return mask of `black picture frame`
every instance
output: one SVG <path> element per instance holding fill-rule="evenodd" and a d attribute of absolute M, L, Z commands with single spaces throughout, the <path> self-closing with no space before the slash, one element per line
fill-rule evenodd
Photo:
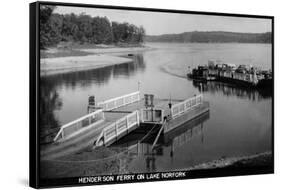
<path fill-rule="evenodd" d="M 46 1 L 38 1 L 30 4 L 30 21 L 29 25 L 30 29 L 30 56 L 30 78 L 29 82 L 30 88 L 30 97 L 29 95 L 30 107 L 29 118 L 30 124 L 29 133 L 30 137 L 29 146 L 30 151 L 29 154 L 29 183 L 32 188 L 37 188 L 61 187 L 105 184 L 125 183 L 140 182 L 155 181 L 178 180 L 184 179 L 205 178 L 229 176 L 247 175 L 266 174 L 274 173 L 274 82 L 274 16 L 239 14 L 227 13 L 209 12 L 178 10 L 160 9 L 151 8 L 131 7 L 100 5 L 73 3 L 50 2 Z M 106 182 L 102 181 L 94 183 L 78 183 L 78 177 L 69 178 L 49 179 L 40 179 L 40 145 L 39 116 L 40 118 L 39 109 L 40 101 L 39 97 L 40 91 L 40 51 L 39 47 L 40 29 L 40 23 L 39 19 L 40 15 L 40 5 L 66 6 L 71 7 L 100 8 L 118 10 L 127 10 L 157 12 L 171 13 L 192 14 L 197 15 L 226 16 L 246 18 L 259 18 L 271 20 L 272 26 L 272 35 L 271 37 L 272 41 L 271 45 L 272 61 L 272 76 L 273 80 L 272 97 L 272 153 L 272 167 L 256 168 L 243 168 L 243 170 L 235 168 L 227 169 L 222 169 L 220 168 L 208 170 L 202 170 L 190 171 L 185 177 L 164 179 L 165 178 L 140 180 L 134 179 L 134 180 Z M 115 179 L 117 175 L 112 175 Z"/>

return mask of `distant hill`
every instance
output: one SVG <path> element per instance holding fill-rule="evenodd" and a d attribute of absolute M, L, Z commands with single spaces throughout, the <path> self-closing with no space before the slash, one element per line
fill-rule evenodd
<path fill-rule="evenodd" d="M 153 35 L 149 35 L 145 36 L 145 41 L 148 42 L 171 42 L 188 43 L 186 42 L 195 43 L 227 43 L 231 42 L 246 43 L 271 43 L 271 32 L 263 33 L 241 33 L 229 32 L 217 31 L 205 32 L 195 31 L 193 32 L 186 32 L 178 34 L 173 34 Z"/>

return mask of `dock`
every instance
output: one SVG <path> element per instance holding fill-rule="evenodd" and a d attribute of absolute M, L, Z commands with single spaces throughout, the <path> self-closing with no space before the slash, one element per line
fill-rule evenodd
<path fill-rule="evenodd" d="M 159 156 L 163 155 L 163 151 L 159 151 L 159 148 L 162 149 L 160 145 L 167 147 L 171 147 L 171 152 L 183 145 L 188 143 L 193 137 L 201 135 L 201 141 L 203 144 L 204 138 L 204 131 L 203 133 L 204 124 L 210 117 L 210 112 L 205 112 L 199 116 L 194 119 L 187 122 L 181 126 L 167 132 L 160 137 L 158 143 L 156 146 L 157 151 L 153 151 L 152 146 L 154 142 L 155 134 L 152 135 L 144 139 L 140 133 L 139 129 L 135 130 L 132 134 L 133 137 L 128 136 L 117 142 L 111 146 L 120 146 L 125 148 L 130 151 L 130 153 L 137 155 L 142 155 L 140 154 L 148 155 Z"/>
<path fill-rule="evenodd" d="M 192 120 L 204 113 L 209 112 L 209 103 L 203 100 L 203 94 L 196 95 L 186 100 L 168 99 L 163 99 L 153 98 L 152 106 L 148 106 L 148 98 L 141 98 L 140 91 L 128 94 L 91 105 L 88 108 L 88 114 L 62 126 L 53 140 L 54 142 L 45 147 L 40 152 L 42 160 L 50 160 L 74 153 L 90 146 L 94 147 L 101 146 L 108 146 L 117 141 L 131 132 L 138 128 L 145 127 L 149 129 L 157 125 L 159 128 L 158 136 L 170 132 L 187 122 Z M 157 144 L 158 137 L 157 138 L 154 144 Z"/>

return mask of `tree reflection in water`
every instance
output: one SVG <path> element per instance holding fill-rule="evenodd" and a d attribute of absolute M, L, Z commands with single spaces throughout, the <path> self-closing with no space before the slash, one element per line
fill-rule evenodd
<path fill-rule="evenodd" d="M 39 119 L 40 125 L 40 144 L 43 144 L 51 142 L 59 129 L 60 124 L 59 124 L 58 120 L 55 115 L 54 111 L 60 109 L 62 105 L 62 102 L 55 88 L 55 84 L 52 81 L 46 80 L 42 77 L 40 80 L 40 121 Z"/>
<path fill-rule="evenodd" d="M 129 63 L 130 64 L 126 64 L 114 65 L 113 68 L 113 78 L 117 78 L 121 76 L 124 76 L 128 78 L 136 74 L 136 72 L 144 72 L 146 67 L 145 68 L 145 64 L 144 59 L 142 54 L 135 54 L 135 55 L 128 57 L 132 59 L 133 59 L 133 64 Z M 127 57 L 126 55 L 125 57 Z"/>

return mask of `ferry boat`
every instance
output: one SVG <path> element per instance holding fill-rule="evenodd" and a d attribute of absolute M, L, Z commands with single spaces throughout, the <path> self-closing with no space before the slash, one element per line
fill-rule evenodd
<path fill-rule="evenodd" d="M 234 84 L 241 86 L 260 88 L 273 88 L 272 74 L 272 70 L 262 70 L 257 68 L 250 65 L 239 65 L 238 67 L 234 64 L 228 64 L 221 61 L 217 61 L 209 60 L 208 65 L 198 66 L 198 67 L 188 71 L 187 77 L 193 80 L 201 82 L 213 81 L 217 81 L 229 83 Z"/>
<path fill-rule="evenodd" d="M 144 131 L 148 136 L 154 129 L 157 131 L 157 135 L 153 143 L 152 147 L 155 147 L 161 134 L 165 134 L 172 131 L 204 114 L 204 113 L 209 112 L 209 101 L 204 101 L 203 94 L 195 95 L 185 100 L 173 99 L 154 98 L 154 94 L 144 94 L 144 98 L 141 98 L 140 90 L 132 93 L 127 94 L 96 103 L 94 95 L 89 97 L 89 104 L 87 110 L 87 114 L 61 126 L 54 138 L 52 143 L 41 147 L 40 156 L 41 154 L 41 160 L 50 161 L 73 154 L 89 147 L 96 148 L 100 146 L 109 146 L 138 128 Z"/>

